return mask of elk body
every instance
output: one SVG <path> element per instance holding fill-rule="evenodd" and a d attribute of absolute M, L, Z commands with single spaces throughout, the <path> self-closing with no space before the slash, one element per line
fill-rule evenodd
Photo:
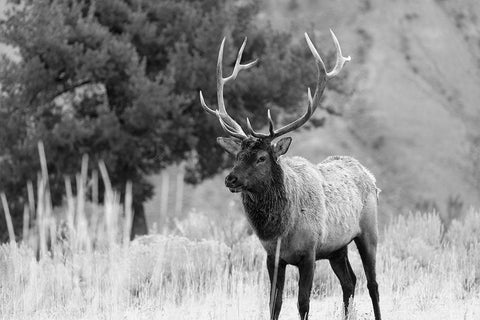
<path fill-rule="evenodd" d="M 224 79 L 222 74 L 223 40 L 220 49 L 217 67 L 217 86 L 218 110 L 212 110 L 206 104 L 200 91 L 201 104 L 205 111 L 216 116 L 224 130 L 233 137 L 226 138 L 220 137 L 216 140 L 221 147 L 235 157 L 234 167 L 224 181 L 231 192 L 240 192 L 247 217 L 267 253 L 267 267 L 271 284 L 271 319 L 278 319 L 281 307 L 286 265 L 296 265 L 299 271 L 298 309 L 301 319 L 308 319 L 310 297 L 316 260 L 328 259 L 333 270 L 341 283 L 344 305 L 347 313 L 349 300 L 354 294 L 356 278 L 349 263 L 347 245 L 354 240 L 360 253 L 376 320 L 381 320 L 375 266 L 377 239 L 377 203 L 379 190 L 376 186 L 374 176 L 356 160 L 350 157 L 333 156 L 317 164 L 313 164 L 303 158 L 282 156 L 287 152 L 292 139 L 286 136 L 275 143 L 274 139 L 301 126 L 308 120 L 319 105 L 327 80 L 337 75 L 350 57 L 344 58 L 335 35 L 331 32 L 337 51 L 337 62 L 332 72 L 326 72 L 324 63 L 307 35 L 306 41 L 315 59 L 318 71 L 316 88 L 313 97 L 308 89 L 308 107 L 303 116 L 276 131 L 269 111 L 269 134 L 254 132 L 247 118 L 247 133 L 227 114 L 223 98 L 223 85 L 236 77 L 240 70 L 247 69 L 256 63 L 241 64 L 241 58 L 246 42 L 240 48 L 232 75 Z"/>

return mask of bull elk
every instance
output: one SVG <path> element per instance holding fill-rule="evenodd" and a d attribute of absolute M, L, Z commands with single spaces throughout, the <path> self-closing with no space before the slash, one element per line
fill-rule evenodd
<path fill-rule="evenodd" d="M 356 277 L 349 262 L 347 245 L 354 240 L 361 257 L 376 320 L 381 320 L 379 297 L 375 266 L 378 228 L 377 223 L 377 204 L 379 191 L 374 176 L 355 159 L 345 156 L 332 156 L 315 165 L 300 157 L 284 157 L 293 138 L 284 137 L 275 143 L 274 139 L 300 127 L 307 122 L 318 106 L 328 80 L 336 76 L 351 57 L 343 57 L 338 40 L 331 30 L 337 54 L 336 64 L 332 71 L 327 72 L 323 61 L 306 33 L 305 38 L 316 63 L 318 75 L 313 98 L 308 88 L 308 104 L 305 113 L 298 119 L 278 129 L 274 128 L 273 120 L 268 110 L 269 133 L 256 132 L 246 118 L 247 132 L 243 131 L 242 127 L 227 113 L 223 96 L 224 85 L 237 77 L 238 73 L 253 66 L 257 61 L 241 64 L 242 54 L 246 44 L 246 38 L 239 51 L 232 74 L 228 77 L 223 78 L 222 65 L 225 37 L 220 47 L 217 65 L 217 89 L 218 111 L 208 107 L 200 90 L 200 101 L 204 110 L 217 117 L 222 127 L 231 137 L 220 137 L 216 140 L 222 148 L 235 157 L 233 170 L 225 177 L 225 185 L 232 192 L 240 192 L 247 218 L 267 253 L 267 267 L 271 285 L 270 310 L 272 319 L 278 319 L 281 308 L 286 264 L 298 266 L 299 273 L 298 309 L 301 319 L 308 319 L 310 297 L 316 260 L 327 258 L 342 287 L 345 312 L 348 311 L 349 298 L 354 296 Z"/>

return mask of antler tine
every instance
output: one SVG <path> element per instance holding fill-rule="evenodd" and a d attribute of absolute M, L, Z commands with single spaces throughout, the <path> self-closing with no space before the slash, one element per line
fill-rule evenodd
<path fill-rule="evenodd" d="M 241 70 L 246 70 L 250 68 L 256 64 L 258 60 L 257 58 L 253 61 L 246 64 L 241 64 L 241 60 L 245 46 L 246 46 L 247 38 L 246 36 L 241 47 L 238 52 L 237 57 L 234 68 L 231 75 L 228 77 L 222 79 L 224 84 L 231 80 L 235 80 Z"/>
<path fill-rule="evenodd" d="M 313 105 L 313 99 L 312 97 L 310 88 L 308 86 L 307 90 L 307 94 L 308 100 L 311 105 Z"/>
<path fill-rule="evenodd" d="M 304 35 L 308 46 L 317 63 L 317 65 L 321 71 L 326 73 L 326 70 L 325 65 L 322 59 L 311 40 L 310 39 L 307 33 L 305 31 Z"/>
<path fill-rule="evenodd" d="M 249 63 L 245 64 L 241 64 L 241 60 L 245 46 L 246 46 L 247 39 L 246 36 L 238 53 L 234 68 L 231 75 L 225 78 L 223 76 L 223 52 L 224 48 L 225 38 L 223 38 L 220 48 L 217 63 L 217 96 L 219 107 L 220 112 L 227 113 L 226 110 L 223 95 L 223 89 L 225 84 L 231 80 L 235 80 L 241 70 L 245 70 L 251 68 L 258 61 L 257 59 Z"/>
<path fill-rule="evenodd" d="M 223 52 L 226 38 L 223 38 L 220 47 L 218 55 L 216 77 L 217 75 L 217 90 L 218 110 L 214 110 L 208 107 L 205 102 L 201 90 L 200 93 L 200 99 L 202 107 L 207 113 L 217 116 L 223 129 L 229 134 L 235 137 L 242 139 L 246 138 L 247 136 L 239 124 L 227 113 L 223 96 L 224 86 L 229 80 L 235 80 L 241 70 L 245 70 L 251 68 L 258 61 L 256 60 L 245 64 L 241 64 L 241 61 L 244 49 L 246 45 L 247 38 L 245 38 L 238 52 L 234 68 L 231 75 L 225 78 L 223 76 Z"/>
<path fill-rule="evenodd" d="M 219 120 L 222 126 L 222 128 L 224 128 L 226 132 L 237 137 L 237 133 L 245 139 L 246 135 L 238 124 L 225 113 L 223 114 L 220 113 L 219 110 L 214 110 L 207 106 L 207 104 L 206 104 L 201 90 L 200 89 L 199 94 L 202 107 L 206 112 L 219 118 Z"/>
<path fill-rule="evenodd" d="M 267 110 L 267 115 L 269 122 L 269 134 L 261 133 L 255 131 L 252 127 L 250 121 L 248 117 L 246 118 L 247 126 L 248 133 L 253 136 L 259 138 L 267 138 L 271 137 L 275 135 L 274 125 L 271 115 L 270 109 Z"/>
<path fill-rule="evenodd" d="M 208 113 L 212 115 L 217 115 L 216 110 L 214 110 L 208 107 L 206 104 L 201 90 L 199 91 L 200 101 L 202 106 L 204 110 Z"/>
<path fill-rule="evenodd" d="M 218 110 L 216 110 L 214 111 L 217 116 L 220 123 L 220 124 L 224 130 L 226 132 L 230 135 L 234 137 L 238 138 L 242 140 L 246 138 L 247 137 L 243 130 L 240 132 L 233 128 L 228 124 L 224 122 L 224 120 Z"/>
<path fill-rule="evenodd" d="M 337 53 L 337 59 L 336 64 L 332 71 L 327 72 L 323 61 L 309 37 L 307 33 L 305 33 L 305 38 L 308 46 L 316 62 L 318 74 L 315 91 L 313 96 L 313 98 L 309 87 L 307 92 L 308 100 L 308 104 L 307 109 L 301 117 L 289 124 L 273 132 L 275 133 L 270 135 L 272 139 L 280 136 L 298 128 L 308 121 L 313 114 L 315 110 L 320 103 L 320 99 L 325 89 L 327 80 L 336 76 L 341 70 L 346 62 L 351 60 L 351 56 L 343 57 L 338 39 L 330 28 L 331 35 L 335 45 Z"/>
<path fill-rule="evenodd" d="M 313 110 L 312 105 L 309 101 L 307 108 L 305 112 L 301 117 L 279 129 L 274 131 L 274 134 L 269 136 L 272 138 L 272 139 L 278 137 L 296 129 L 300 127 L 309 120 L 313 113 Z"/>
<path fill-rule="evenodd" d="M 245 64 L 241 64 L 242 55 L 247 41 L 246 36 L 238 52 L 237 57 L 234 68 L 231 75 L 225 78 L 223 76 L 223 51 L 224 49 L 225 37 L 222 41 L 219 52 L 217 63 L 217 96 L 219 108 L 219 113 L 222 120 L 222 126 L 225 130 L 225 125 L 232 130 L 226 131 L 232 135 L 232 132 L 240 134 L 243 138 L 246 138 L 246 135 L 239 124 L 229 116 L 226 110 L 223 94 L 223 90 L 224 86 L 227 82 L 231 80 L 235 80 L 241 70 L 245 70 L 253 66 L 257 61 L 257 59 L 249 63 Z"/>
<path fill-rule="evenodd" d="M 250 121 L 248 117 L 246 118 L 247 128 L 247 132 L 252 136 L 259 138 L 267 138 L 271 135 L 268 134 L 256 132 L 252 127 Z"/>
<path fill-rule="evenodd" d="M 332 78 L 338 74 L 341 70 L 342 69 L 344 64 L 347 62 L 351 61 L 351 56 L 343 57 L 340 45 L 337 38 L 331 28 L 330 31 L 334 43 L 336 48 L 337 58 L 335 66 L 331 71 L 327 73 L 327 78 Z"/>
<path fill-rule="evenodd" d="M 222 65 L 223 63 L 223 55 L 224 45 L 226 40 L 225 36 L 222 40 L 219 51 L 218 55 L 217 64 L 217 69 L 216 73 L 217 81 L 217 95 L 218 105 L 220 112 L 222 112 L 226 113 L 226 111 L 223 96 L 223 87 L 224 85 Z"/>
<path fill-rule="evenodd" d="M 274 129 L 274 125 L 271 115 L 270 109 L 268 109 L 267 114 L 267 115 L 269 122 L 269 132 L 272 137 L 275 133 Z"/>
<path fill-rule="evenodd" d="M 257 133 L 254 131 L 251 125 L 249 118 L 248 117 L 246 118 L 247 130 L 248 134 L 253 135 L 251 136 L 256 136 Z"/>

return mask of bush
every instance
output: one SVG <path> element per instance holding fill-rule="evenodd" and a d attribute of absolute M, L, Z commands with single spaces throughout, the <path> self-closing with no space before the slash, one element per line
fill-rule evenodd
<path fill-rule="evenodd" d="M 136 293 L 145 289 L 154 291 L 175 288 L 173 294 L 181 294 L 186 288 L 201 292 L 206 290 L 205 285 L 213 283 L 212 278 L 217 278 L 219 274 L 227 271 L 229 264 L 230 248 L 219 242 L 211 240 L 192 241 L 184 237 L 155 235 L 149 235 L 136 238 L 131 244 L 128 251 L 128 262 L 130 285 L 130 290 Z"/>
<path fill-rule="evenodd" d="M 480 244 L 480 211 L 470 209 L 462 220 L 454 219 L 451 223 L 446 234 L 446 240 L 454 247 L 464 247 L 468 249 Z"/>
<path fill-rule="evenodd" d="M 246 219 L 243 214 L 238 209 L 234 202 L 231 202 L 225 211 L 210 212 L 206 213 L 191 210 L 185 218 L 181 220 L 175 219 L 175 228 L 174 232 L 191 240 L 214 239 L 222 242 L 229 246 L 232 246 L 244 240 L 251 232 Z"/>
<path fill-rule="evenodd" d="M 387 250 L 391 250 L 390 252 L 400 260 L 413 259 L 418 262 L 422 266 L 428 266 L 436 254 L 442 247 L 442 240 L 444 233 L 444 227 L 438 213 L 423 213 L 417 212 L 399 216 L 385 229 L 385 239 L 384 243 Z"/>

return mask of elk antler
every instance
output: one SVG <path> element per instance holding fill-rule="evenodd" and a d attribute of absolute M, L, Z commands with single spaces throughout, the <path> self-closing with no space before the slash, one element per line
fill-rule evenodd
<path fill-rule="evenodd" d="M 315 59 L 318 71 L 318 75 L 315 92 L 312 99 L 310 88 L 308 88 L 308 104 L 307 109 L 301 117 L 287 125 L 277 130 L 274 130 L 273 121 L 271 117 L 270 110 L 268 110 L 267 114 L 269 122 L 269 134 L 255 132 L 252 127 L 248 118 L 247 119 L 247 125 L 248 133 L 253 136 L 259 138 L 264 138 L 273 139 L 296 129 L 300 127 L 309 120 L 320 103 L 320 99 L 326 86 L 327 80 L 336 76 L 341 70 L 346 62 L 351 60 L 351 56 L 343 57 L 338 39 L 330 28 L 331 35 L 336 48 L 337 56 L 335 67 L 329 72 L 327 72 L 324 63 L 307 34 L 305 33 L 306 42 Z"/>
<path fill-rule="evenodd" d="M 256 60 L 246 64 L 241 64 L 242 55 L 246 44 L 247 38 L 243 41 L 241 48 L 239 50 L 233 71 L 229 77 L 223 78 L 222 66 L 223 58 L 223 53 L 225 38 L 223 38 L 219 51 L 217 66 L 217 90 L 218 110 L 214 110 L 208 107 L 205 102 L 203 96 L 202 91 L 199 92 L 201 104 L 204 110 L 213 115 L 217 116 L 222 127 L 226 132 L 232 136 L 244 140 L 247 136 L 238 123 L 229 116 L 226 110 L 223 94 L 224 85 L 231 80 L 235 80 L 238 74 L 241 70 L 245 70 L 253 66 L 258 61 Z"/>

